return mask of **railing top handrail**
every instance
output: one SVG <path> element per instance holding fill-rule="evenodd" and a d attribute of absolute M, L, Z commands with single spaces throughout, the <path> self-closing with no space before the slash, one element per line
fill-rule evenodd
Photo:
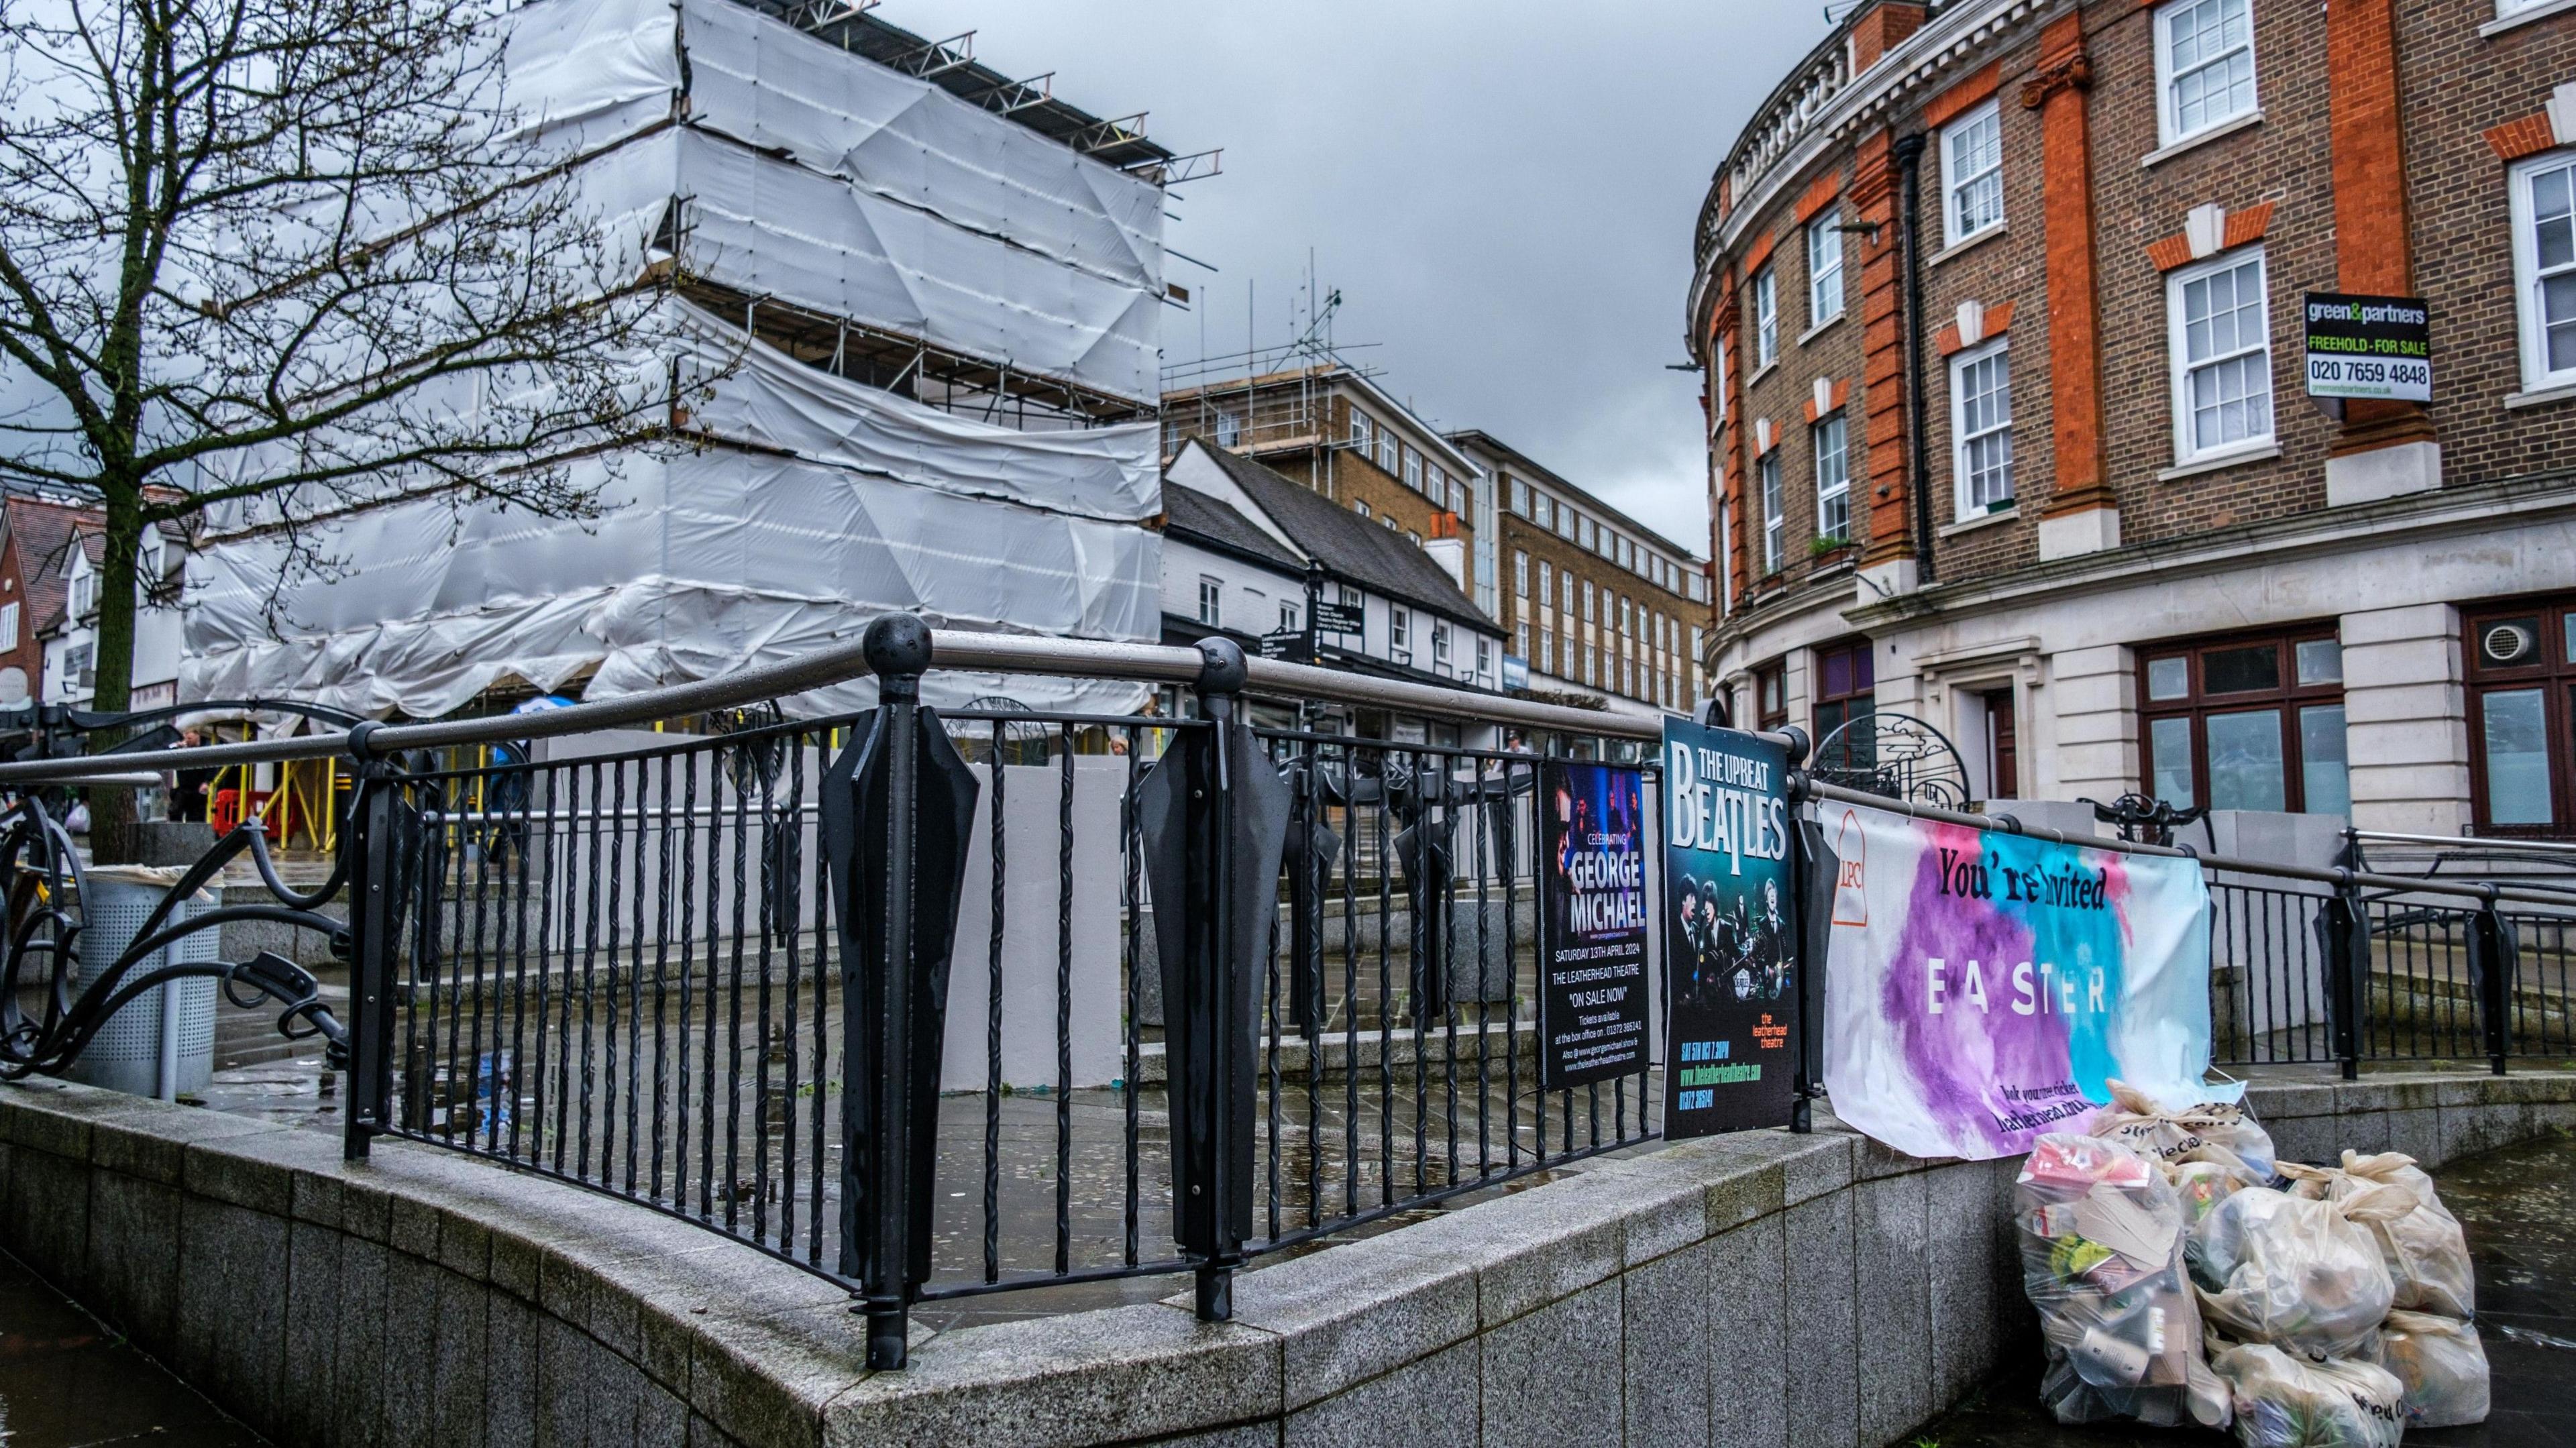
<path fill-rule="evenodd" d="M 2576 857 L 2576 843 L 2507 837 L 2465 836 L 2443 836 L 2360 829 L 2348 831 L 2351 837 L 2365 843 L 2415 844 L 2453 849 L 2515 851 Z"/>
<path fill-rule="evenodd" d="M 1864 806 L 1989 832 L 2008 833 L 2119 853 L 2196 860 L 2204 870 L 2267 876 L 2360 889 L 2564 906 L 2563 894 L 2487 883 L 2383 875 L 2340 868 L 2303 866 L 2281 862 L 2248 860 L 2173 847 L 2094 836 L 2073 836 L 2057 830 L 2025 824 L 2007 814 L 1987 816 L 1883 797 L 1808 778 L 1804 783 L 1805 797 Z"/>
<path fill-rule="evenodd" d="M 588 733 L 762 703 L 870 674 L 863 639 L 850 639 L 789 660 L 737 670 L 720 676 L 539 712 L 393 725 L 361 724 L 352 730 L 125 755 L 76 756 L 0 763 L 0 784 L 105 782 L 110 775 L 131 775 L 139 763 L 153 770 L 199 769 L 469 746 Z M 1593 737 L 1651 741 L 1660 737 L 1660 719 L 1625 716 L 1265 659 L 1246 659 L 1247 689 L 1256 694 L 1347 703 Z M 932 633 L 932 669 L 1187 684 L 1199 681 L 1207 659 L 1195 648 L 938 629 Z"/>

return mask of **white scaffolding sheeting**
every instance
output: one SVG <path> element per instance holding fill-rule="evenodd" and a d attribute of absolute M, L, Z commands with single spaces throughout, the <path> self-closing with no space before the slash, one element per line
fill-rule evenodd
<path fill-rule="evenodd" d="M 577 465 L 600 492 L 601 518 L 560 522 L 437 497 L 360 508 L 316 526 L 305 540 L 335 565 L 318 575 L 288 573 L 288 543 L 247 510 L 227 510 L 190 566 L 185 696 L 297 696 L 373 715 L 444 715 L 497 685 L 553 689 L 579 678 L 594 699 L 781 660 L 857 633 L 880 612 L 919 611 L 936 625 L 1141 641 L 1159 633 L 1157 424 L 1023 432 L 837 377 L 745 338 L 730 323 L 680 308 L 679 377 L 719 350 L 745 361 L 710 387 L 687 387 L 687 429 L 714 439 L 685 452 L 594 457 Z M 575 174 L 601 225 L 640 265 L 678 203 L 677 260 L 688 275 L 1035 377 L 1151 404 L 1158 395 L 1161 192 L 921 81 L 894 73 L 726 0 L 541 0 L 514 13 L 506 52 L 513 103 L 582 162 Z M 1140 685 L 941 675 L 928 684 L 935 702 L 1002 694 L 1034 707 L 1123 712 L 1143 699 Z M 875 691 L 866 680 L 797 700 L 808 711 L 864 707 Z"/>

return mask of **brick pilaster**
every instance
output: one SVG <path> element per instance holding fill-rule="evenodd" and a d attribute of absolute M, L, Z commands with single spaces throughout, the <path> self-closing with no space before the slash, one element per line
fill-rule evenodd
<path fill-rule="evenodd" d="M 1908 459 L 1902 254 L 1896 226 L 1897 183 L 1891 131 L 1880 128 L 1859 141 L 1850 195 L 1854 221 L 1876 229 L 1856 236 L 1861 243 L 1862 400 L 1864 419 L 1867 524 L 1862 561 L 1867 566 L 1914 556 Z"/>
<path fill-rule="evenodd" d="M 1721 557 L 1712 539 L 1712 559 L 1733 579 L 1732 596 L 1740 608 L 1746 600 L 1751 579 L 1747 534 L 1748 510 L 1745 505 L 1746 467 L 1740 439 L 1744 432 L 1742 372 L 1744 359 L 1739 349 L 1730 349 L 1724 378 L 1723 421 L 1717 428 L 1711 444 L 1718 463 L 1718 495 L 1712 517 L 1724 510 L 1726 539 L 1732 545 Z M 1741 320 L 1739 288 L 1730 276 L 1717 306 L 1708 343 L 1708 360 L 1713 368 L 1721 345 L 1738 336 Z M 1723 593 L 1712 599 L 1712 615 L 1723 613 Z"/>
<path fill-rule="evenodd" d="M 1851 29 L 1852 67 L 1855 74 L 1866 71 L 1895 46 L 1921 28 L 1929 13 L 1926 5 L 1908 0 L 1878 0 L 1853 20 Z"/>
<path fill-rule="evenodd" d="M 2040 36 L 2038 64 L 2021 89 L 2021 104 L 2039 113 L 2043 138 L 2043 213 L 2052 382 L 2051 393 L 2056 479 L 2042 514 L 2051 517 L 2117 506 L 2106 476 L 2093 199 L 2090 172 L 2088 94 L 2092 78 L 2079 9 L 2050 24 Z"/>
<path fill-rule="evenodd" d="M 2411 295 L 2414 289 L 2395 32 L 2395 0 L 2333 0 L 2326 8 L 2330 133 L 2337 240 L 2338 287 L 2360 294 Z M 2345 455 L 2434 438 L 2432 418 L 2420 403 L 2354 400 L 2346 402 L 2343 429 L 2330 451 Z"/>

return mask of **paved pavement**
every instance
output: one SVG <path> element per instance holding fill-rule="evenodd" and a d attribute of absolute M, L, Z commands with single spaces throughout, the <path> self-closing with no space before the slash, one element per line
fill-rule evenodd
<path fill-rule="evenodd" d="M 254 1448 L 265 1443 L 10 1258 L 0 1254 L 0 1444 L 10 1448 L 90 1448 L 94 1445 L 149 1443 L 158 1448 Z"/>

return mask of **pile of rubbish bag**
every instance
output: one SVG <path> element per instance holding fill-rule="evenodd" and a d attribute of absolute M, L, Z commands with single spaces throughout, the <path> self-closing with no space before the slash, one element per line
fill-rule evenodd
<path fill-rule="evenodd" d="M 2090 1133 L 2041 1136 L 2018 1176 L 2015 1203 L 2026 1290 L 2041 1317 L 2047 1360 L 2041 1395 L 2061 1423 L 2130 1419 L 2161 1425 L 2232 1426 L 2244 1448 L 2395 1448 L 2406 1430 L 2481 1423 L 2489 1410 L 2489 1370 L 2474 1322 L 2474 1276 L 2461 1227 L 2410 1156 L 2346 1152 L 2338 1167 L 2279 1162 L 2268 1134 L 2241 1105 L 2209 1103 L 2173 1113 L 2115 1081 L 2113 1105 L 2097 1117 Z"/>

